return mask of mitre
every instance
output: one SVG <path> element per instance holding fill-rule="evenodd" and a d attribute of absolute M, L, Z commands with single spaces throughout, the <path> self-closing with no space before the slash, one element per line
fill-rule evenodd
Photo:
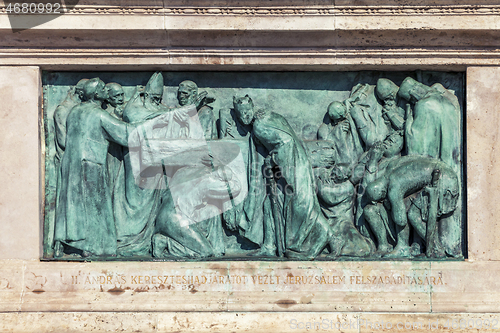
<path fill-rule="evenodd" d="M 159 72 L 154 73 L 146 85 L 146 92 L 151 95 L 161 95 L 163 94 L 163 90 L 164 82 L 163 75 Z"/>

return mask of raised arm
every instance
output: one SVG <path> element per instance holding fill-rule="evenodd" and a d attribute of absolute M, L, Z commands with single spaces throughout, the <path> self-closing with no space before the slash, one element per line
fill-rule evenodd
<path fill-rule="evenodd" d="M 115 142 L 123 146 L 128 146 L 128 137 L 134 128 L 134 126 L 130 124 L 124 122 L 112 116 L 108 113 L 104 111 L 100 112 L 101 121 L 101 125 L 105 133 L 105 135 L 109 141 Z"/>

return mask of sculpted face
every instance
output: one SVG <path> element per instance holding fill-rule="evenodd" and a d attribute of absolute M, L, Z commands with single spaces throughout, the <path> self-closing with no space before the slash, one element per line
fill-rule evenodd
<path fill-rule="evenodd" d="M 75 88 L 75 93 L 79 98 L 81 101 L 85 101 L 85 96 L 83 88 L 84 87 L 78 88 L 79 87 Z"/>
<path fill-rule="evenodd" d="M 177 96 L 180 105 L 183 106 L 191 104 L 195 104 L 196 99 L 197 97 L 197 93 L 196 89 L 191 88 L 185 85 L 180 85 L 179 88 Z"/>
<path fill-rule="evenodd" d="M 85 100 L 91 100 L 102 101 L 106 100 L 107 96 L 107 89 L 105 89 L 105 85 L 103 81 L 98 78 L 93 78 L 86 82 L 83 89 L 84 90 L 84 94 Z"/>
<path fill-rule="evenodd" d="M 424 98 L 427 93 L 428 93 L 429 89 L 423 85 L 421 84 L 416 84 L 410 91 L 411 101 L 415 103 L 421 99 Z"/>
<path fill-rule="evenodd" d="M 160 94 L 150 94 L 149 96 L 151 100 L 154 104 L 159 105 L 161 102 L 163 96 Z"/>
<path fill-rule="evenodd" d="M 379 98 L 387 104 L 391 105 L 391 106 L 395 104 L 396 95 L 397 95 L 399 88 L 399 87 L 390 80 L 382 78 L 377 81 L 376 88 L 376 93 Z"/>
<path fill-rule="evenodd" d="M 114 107 L 118 105 L 123 105 L 124 103 L 124 92 L 122 87 L 118 85 L 114 85 L 109 87 L 108 88 L 108 100 L 110 104 Z"/>
<path fill-rule="evenodd" d="M 146 86 L 145 92 L 147 97 L 147 101 L 148 101 L 155 105 L 159 105 L 160 104 L 162 100 L 164 87 L 163 84 L 163 77 L 161 73 L 157 72 L 151 77 Z"/>
<path fill-rule="evenodd" d="M 87 84 L 88 80 L 89 79 L 83 79 L 79 81 L 75 87 L 75 94 L 79 97 L 81 101 L 83 101 L 85 100 L 84 87 L 86 82 Z"/>
<path fill-rule="evenodd" d="M 350 170 L 348 165 L 335 165 L 332 169 L 332 177 L 335 183 L 341 183 L 346 181 L 350 178 L 351 174 Z"/>
<path fill-rule="evenodd" d="M 417 102 L 424 97 L 429 92 L 433 89 L 409 77 L 403 81 L 398 92 L 399 96 L 413 103 Z"/>
<path fill-rule="evenodd" d="M 248 125 L 252 122 L 254 115 L 253 105 L 249 103 L 245 104 L 236 104 L 235 107 L 235 111 L 238 118 L 243 124 Z"/>
<path fill-rule="evenodd" d="M 83 100 L 84 102 L 85 96 L 84 98 L 84 93 L 83 88 L 79 88 L 81 89 L 75 89 L 76 96 L 77 94 L 78 96 L 82 102 Z"/>
<path fill-rule="evenodd" d="M 393 99 L 388 99 L 384 100 L 384 105 L 391 107 L 395 107 L 396 105 L 396 101 Z"/>
<path fill-rule="evenodd" d="M 345 106 L 343 103 L 339 102 L 333 102 L 329 105 L 328 109 L 328 113 L 329 117 L 330 118 L 333 125 L 335 125 L 341 121 L 345 119 L 347 111 Z"/>
<path fill-rule="evenodd" d="M 96 88 L 96 90 L 95 99 L 98 100 L 102 101 L 106 100 L 108 96 L 107 89 L 105 89 L 105 85 L 103 81 L 99 80 L 99 82 Z"/>

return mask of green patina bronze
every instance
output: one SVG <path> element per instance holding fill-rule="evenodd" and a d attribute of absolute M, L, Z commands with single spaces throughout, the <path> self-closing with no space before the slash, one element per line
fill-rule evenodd
<path fill-rule="evenodd" d="M 167 73 L 44 73 L 45 189 L 44 258 L 63 260 L 256 260 L 388 260 L 401 259 L 425 260 L 462 259 L 465 247 L 463 201 L 462 136 L 463 73 L 411 72 L 233 73 L 174 72 Z"/>

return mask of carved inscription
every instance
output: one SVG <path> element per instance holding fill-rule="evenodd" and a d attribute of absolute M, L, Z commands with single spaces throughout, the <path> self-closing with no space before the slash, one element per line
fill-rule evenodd
<path fill-rule="evenodd" d="M 295 275 L 289 273 L 286 275 L 221 275 L 217 274 L 209 275 L 128 275 L 113 274 L 109 275 L 104 274 L 96 275 L 92 274 L 86 275 L 71 275 L 71 285 L 99 285 L 122 286 L 130 285 L 133 286 L 141 285 L 152 286 L 169 286 L 168 290 L 177 286 L 208 285 L 421 285 L 419 286 L 430 285 L 437 286 L 446 284 L 441 274 L 432 275 L 430 274 L 412 274 L 396 273 L 384 275 L 349 275 L 307 274 Z"/>

